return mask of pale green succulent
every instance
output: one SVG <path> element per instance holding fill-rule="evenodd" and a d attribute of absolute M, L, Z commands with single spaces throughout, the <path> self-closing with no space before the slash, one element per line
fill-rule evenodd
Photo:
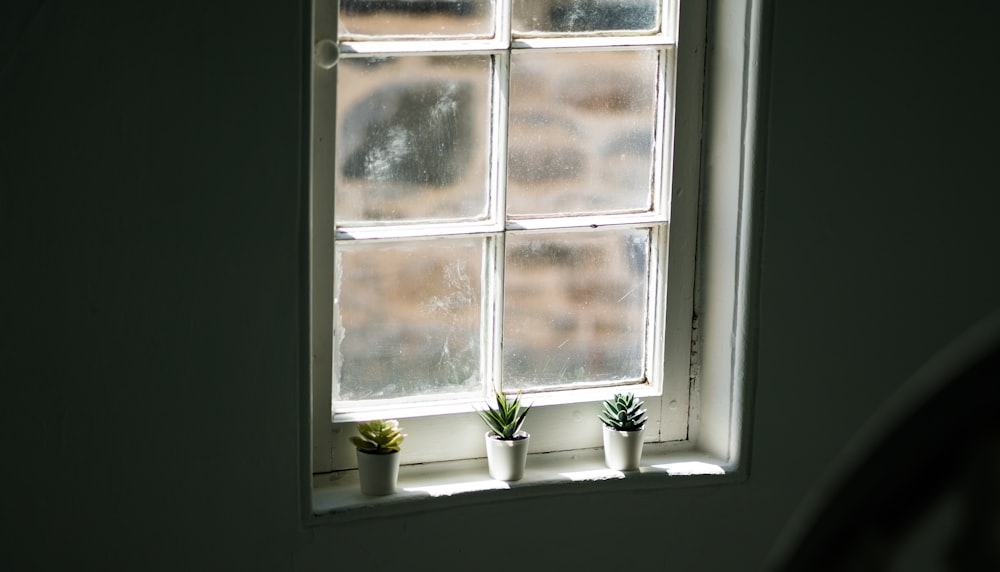
<path fill-rule="evenodd" d="M 389 454 L 400 451 L 400 444 L 406 435 L 401 433 L 401 429 L 397 420 L 374 420 L 358 423 L 357 427 L 360 436 L 353 436 L 349 439 L 356 447 L 358 451 L 373 454 Z"/>
<path fill-rule="evenodd" d="M 494 435 L 501 440 L 514 440 L 521 428 L 530 406 L 521 406 L 521 394 L 509 399 L 504 392 L 497 390 L 494 395 L 496 406 L 486 403 L 486 410 L 477 412 Z"/>
<path fill-rule="evenodd" d="M 631 393 L 618 393 L 611 398 L 603 402 L 604 409 L 599 415 L 600 420 L 608 427 L 617 431 L 636 431 L 642 429 L 647 419 L 646 412 L 643 408 L 644 402 L 638 399 Z"/>

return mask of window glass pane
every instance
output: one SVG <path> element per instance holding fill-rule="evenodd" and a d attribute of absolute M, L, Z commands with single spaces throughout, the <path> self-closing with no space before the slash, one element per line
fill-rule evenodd
<path fill-rule="evenodd" d="M 369 39 L 386 40 L 410 38 L 419 39 L 440 39 L 449 37 L 466 39 L 494 37 L 494 3 L 490 0 L 340 0 L 340 40 L 364 40 Z"/>
<path fill-rule="evenodd" d="M 643 380 L 644 373 L 645 326 L 647 322 L 650 234 L 648 229 L 617 229 L 608 231 L 565 233 L 508 233 L 506 244 L 503 345 L 504 387 L 517 389 L 546 388 L 612 381 Z"/>
<path fill-rule="evenodd" d="M 514 217 L 582 214 L 600 212 L 643 212 L 651 209 L 659 52 L 654 50 L 580 52 L 545 52 L 524 50 L 513 53 L 511 59 L 509 130 L 508 139 L 508 215 Z"/>
<path fill-rule="evenodd" d="M 474 392 L 481 395 L 482 366 L 481 351 L 482 279 L 485 238 L 464 237 L 407 242 L 362 242 L 338 245 L 336 262 L 335 313 L 335 374 L 338 381 L 336 398 L 342 401 L 405 398 L 415 400 L 451 393 Z"/>
<path fill-rule="evenodd" d="M 660 21 L 660 0 L 513 0 L 512 10 L 513 14 L 512 28 L 514 35 L 566 34 L 584 34 L 598 32 L 654 32 L 658 30 Z"/>
<path fill-rule="evenodd" d="M 488 215 L 488 159 L 489 155 L 491 55 L 444 56 L 345 58 L 338 64 L 336 215 L 338 225 L 482 219 Z"/>

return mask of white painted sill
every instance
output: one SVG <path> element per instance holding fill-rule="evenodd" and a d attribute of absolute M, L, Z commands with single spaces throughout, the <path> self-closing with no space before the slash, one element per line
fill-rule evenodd
<path fill-rule="evenodd" d="M 339 522 L 463 506 L 545 496 L 603 491 L 646 489 L 715 484 L 740 480 L 739 472 L 726 462 L 696 450 L 687 442 L 680 443 L 645 443 L 640 470 L 624 472 L 609 469 L 604 465 L 603 448 L 529 454 L 524 477 L 516 482 L 497 481 L 489 477 L 486 458 L 482 458 L 401 466 L 396 494 L 379 497 L 361 495 L 356 469 L 313 476 L 312 505 L 314 523 Z"/>

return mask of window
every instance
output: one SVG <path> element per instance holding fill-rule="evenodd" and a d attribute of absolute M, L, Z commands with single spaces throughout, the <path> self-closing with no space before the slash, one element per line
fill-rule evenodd
<path fill-rule="evenodd" d="M 313 471 L 352 468 L 354 459 L 347 440 L 359 419 L 400 417 L 408 435 L 404 464 L 481 457 L 485 429 L 472 410 L 496 387 L 522 392 L 535 407 L 529 418 L 533 453 L 598 447 L 601 439 L 595 402 L 623 389 L 642 395 L 650 412 L 647 441 L 684 442 L 698 436 L 702 402 L 691 357 L 693 335 L 702 138 L 705 3 L 670 0 L 345 0 L 316 3 L 314 8 L 315 60 L 312 103 L 311 267 Z"/>

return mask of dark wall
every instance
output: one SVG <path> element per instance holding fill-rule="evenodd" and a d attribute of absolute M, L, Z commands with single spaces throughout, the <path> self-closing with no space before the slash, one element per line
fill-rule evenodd
<path fill-rule="evenodd" d="M 303 531 L 297 510 L 300 252 L 302 8 L 290 2 L 17 2 L 0 10 L 0 229 L 2 321 L 0 425 L 6 452 L 0 564 L 17 561 L 27 570 L 69 565 L 119 569 L 321 570 L 340 558 L 381 569 L 434 561 L 449 569 L 508 567 L 483 555 L 497 546 L 491 532 L 500 521 L 525 544 L 516 551 L 519 561 L 593 570 L 619 561 L 596 540 L 632 547 L 634 528 L 655 541 L 637 551 L 637 563 L 671 561 L 678 570 L 758 570 L 795 507 L 835 462 L 853 434 L 933 353 L 1000 304 L 998 253 L 994 73 L 996 7 L 984 3 L 774 1 L 765 217 L 752 475 L 746 483 L 724 487 L 550 498 Z M 635 515 L 627 529 L 607 525 L 624 500 Z"/>

